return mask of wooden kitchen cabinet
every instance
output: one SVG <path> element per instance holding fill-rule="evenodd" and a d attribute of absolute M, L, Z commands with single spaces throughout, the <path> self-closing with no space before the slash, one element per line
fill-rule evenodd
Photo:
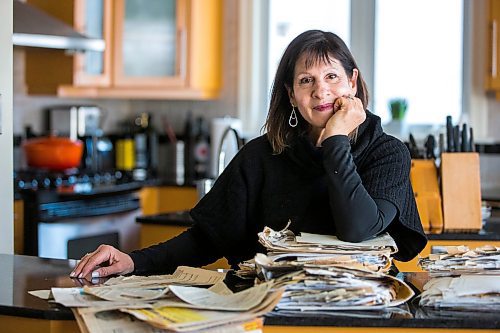
<path fill-rule="evenodd" d="M 13 208 L 14 214 L 14 254 L 24 254 L 24 204 L 23 200 L 19 199 L 14 200 L 14 210 Z"/>
<path fill-rule="evenodd" d="M 177 236 L 188 229 L 188 227 L 182 226 L 159 224 L 158 225 L 152 224 L 148 224 L 142 223 L 140 231 L 140 247 L 143 248 L 160 243 L 173 238 Z M 203 266 L 203 268 L 215 270 L 216 269 L 229 269 L 230 265 L 225 258 L 221 258 L 215 262 L 206 266 Z"/>
<path fill-rule="evenodd" d="M 75 54 L 73 61 L 73 80 L 72 84 L 76 86 L 97 87 L 110 87 L 112 80 L 112 50 L 109 46 L 113 44 L 112 36 L 113 10 L 113 5 L 112 0 L 97 0 L 93 1 L 85 0 L 74 0 L 74 5 L 73 26 L 79 31 L 89 36 L 97 38 L 101 38 L 105 41 L 106 47 L 104 52 L 91 51 Z"/>
<path fill-rule="evenodd" d="M 141 190 L 140 195 L 141 206 L 143 215 L 150 215 L 188 210 L 194 207 L 198 201 L 198 195 L 195 187 L 162 186 L 158 187 L 146 187 Z"/>
<path fill-rule="evenodd" d="M 497 91 L 497 99 L 500 99 L 500 29 L 500 0 L 488 0 L 488 7 L 488 54 L 486 84 L 486 89 Z"/>
<path fill-rule="evenodd" d="M 58 50 L 33 52 L 29 50 L 30 55 L 26 57 L 26 78 L 29 94 L 43 93 L 55 93 L 62 97 L 104 98 L 179 99 L 199 100 L 217 98 L 221 87 L 222 63 L 222 0 L 106 0 L 75 0 L 66 9 L 74 16 L 56 15 L 86 34 L 103 38 L 106 43 L 106 50 L 102 52 L 87 52 L 70 56 Z M 39 6 L 50 13 L 62 11 L 56 8 L 60 1 L 52 0 Z M 38 6 L 40 0 L 29 0 Z M 71 67 L 68 66 L 68 57 L 71 61 Z M 53 71 L 58 72 L 56 76 L 51 75 Z"/>

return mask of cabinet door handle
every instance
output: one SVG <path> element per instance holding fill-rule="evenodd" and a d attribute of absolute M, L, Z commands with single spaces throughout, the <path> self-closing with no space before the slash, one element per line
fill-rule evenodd
<path fill-rule="evenodd" d="M 492 57 L 491 62 L 492 60 L 491 71 L 491 76 L 496 78 L 497 74 L 497 21 L 493 19 L 492 24 L 492 35 L 491 33 L 492 39 L 492 50 L 491 55 Z"/>

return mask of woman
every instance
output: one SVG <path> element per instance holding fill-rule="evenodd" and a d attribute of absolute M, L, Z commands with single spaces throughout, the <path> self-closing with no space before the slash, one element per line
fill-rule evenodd
<path fill-rule="evenodd" d="M 294 39 L 287 48 L 279 64 L 273 85 L 270 108 L 265 126 L 266 134 L 247 143 L 234 158 L 218 179 L 212 189 L 190 212 L 195 223 L 192 228 L 175 238 L 155 246 L 125 254 L 110 246 L 102 245 L 94 252 L 83 257 L 70 276 L 83 277 L 92 272 L 93 277 L 131 273 L 139 274 L 170 273 L 179 265 L 202 266 L 224 256 L 232 266 L 265 250 L 258 244 L 257 235 L 265 226 L 280 230 L 291 220 L 290 229 L 295 232 L 305 232 L 336 235 L 341 240 L 359 242 L 383 232 L 390 232 L 400 249 L 395 258 L 405 261 L 412 259 L 425 247 L 426 239 L 419 218 L 409 178 L 410 156 L 404 144 L 382 132 L 380 118 L 367 111 L 368 93 L 360 72 L 346 44 L 334 33 L 312 30 L 303 33 Z M 108 266 L 96 268 L 102 262 L 107 262 Z"/>

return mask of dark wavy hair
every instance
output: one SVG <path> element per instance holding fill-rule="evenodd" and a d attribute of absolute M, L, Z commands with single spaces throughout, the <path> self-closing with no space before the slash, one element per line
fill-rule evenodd
<path fill-rule="evenodd" d="M 358 69 L 357 86 L 356 96 L 361 100 L 365 111 L 368 104 L 368 90 L 353 56 L 346 45 L 340 37 L 333 33 L 316 30 L 310 30 L 302 33 L 295 38 L 287 47 L 279 63 L 271 91 L 271 98 L 269 110 L 266 121 L 263 127 L 271 144 L 275 155 L 283 152 L 285 148 L 289 146 L 294 137 L 308 133 L 310 129 L 310 125 L 302 117 L 297 111 L 298 125 L 294 129 L 288 124 L 291 108 L 287 87 L 292 89 L 296 62 L 304 53 L 307 58 L 305 66 L 308 67 L 318 62 L 330 62 L 331 57 L 337 59 L 342 65 L 349 79 L 352 78 L 354 68 Z"/>

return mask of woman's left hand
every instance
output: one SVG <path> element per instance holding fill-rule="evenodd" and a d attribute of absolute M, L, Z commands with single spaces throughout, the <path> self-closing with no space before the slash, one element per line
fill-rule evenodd
<path fill-rule="evenodd" d="M 334 103 L 334 113 L 327 123 L 319 139 L 319 144 L 327 138 L 336 135 L 347 135 L 352 132 L 361 124 L 366 120 L 366 113 L 360 99 L 351 95 L 346 95 L 336 99 Z"/>

